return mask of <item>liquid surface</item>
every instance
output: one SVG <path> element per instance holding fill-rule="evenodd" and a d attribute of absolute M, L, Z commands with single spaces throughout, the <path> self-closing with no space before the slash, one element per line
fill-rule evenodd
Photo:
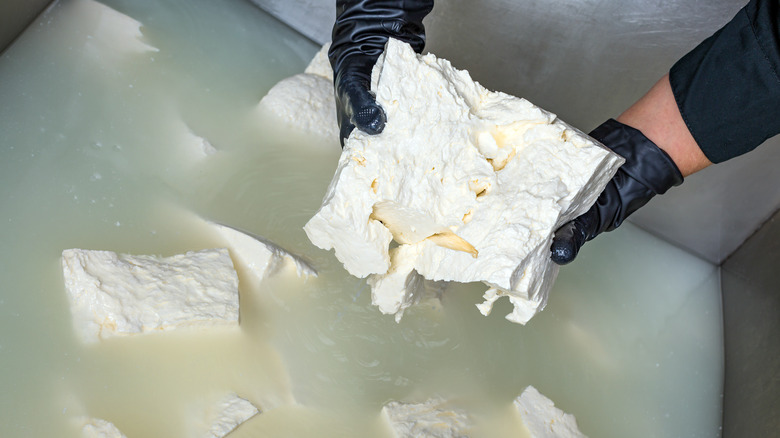
<path fill-rule="evenodd" d="M 230 437 L 391 437 L 378 413 L 389 400 L 421 401 L 435 395 L 449 398 L 475 415 L 474 437 L 524 436 L 510 403 L 529 383 L 577 418 L 581 431 L 592 437 L 719 437 L 722 375 L 721 312 L 717 268 L 648 235 L 629 224 L 586 245 L 577 261 L 562 269 L 547 308 L 524 327 L 502 319 L 512 306 L 500 300 L 489 318 L 476 310 L 484 285 L 450 285 L 440 301 L 410 309 L 399 324 L 373 307 L 365 280 L 349 277 L 333 255 L 310 244 L 301 228 L 319 206 L 338 159 L 338 144 L 300 135 L 256 114 L 256 104 L 275 82 L 301 71 L 318 48 L 244 1 L 104 1 L 112 10 L 86 0 L 64 0 L 55 5 L 0 57 L 0 279 L 0 437 L 80 436 L 74 420 L 83 415 L 112 421 L 128 437 L 188 437 L 199 407 L 233 390 L 265 411 L 236 430 Z M 241 329 L 204 332 L 180 331 L 113 339 L 91 346 L 80 345 L 73 331 L 58 259 L 63 248 L 105 249 L 123 253 L 168 255 L 224 245 L 199 217 L 242 228 L 308 257 L 321 275 L 305 282 L 285 272 L 259 283 L 241 271 Z M 203 154 L 203 138 L 217 151 Z"/>

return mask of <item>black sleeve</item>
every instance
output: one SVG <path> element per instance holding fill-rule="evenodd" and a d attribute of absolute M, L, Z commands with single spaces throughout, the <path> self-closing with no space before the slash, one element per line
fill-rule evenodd
<path fill-rule="evenodd" d="M 751 151 L 766 140 L 780 132 L 780 23 L 780 3 L 776 0 L 751 0 L 730 22 L 678 61 L 670 70 L 670 81 L 674 95 L 683 118 L 695 140 L 710 161 L 717 163 Z"/>
<path fill-rule="evenodd" d="M 329 57 L 335 71 L 339 71 L 343 60 L 353 55 L 366 56 L 376 60 L 384 49 L 385 44 L 390 37 L 409 43 L 416 52 L 421 52 L 425 44 L 425 33 L 422 20 L 433 8 L 433 0 L 337 0 L 337 15 L 332 34 L 332 42 Z"/>

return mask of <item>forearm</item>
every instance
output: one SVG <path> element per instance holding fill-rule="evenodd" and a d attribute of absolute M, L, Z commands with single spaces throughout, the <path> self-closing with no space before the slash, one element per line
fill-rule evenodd
<path fill-rule="evenodd" d="M 687 176 L 700 170 L 712 164 L 706 157 L 688 129 L 680 113 L 671 88 L 668 75 L 665 75 L 653 86 L 649 92 L 616 119 L 620 122 L 640 130 L 645 136 L 668 154 L 676 164 L 683 176 Z"/>
<path fill-rule="evenodd" d="M 617 119 L 642 131 L 647 137 L 670 155 L 685 177 L 713 163 L 721 162 L 750 151 L 780 131 L 780 76 L 780 5 L 774 0 L 753 0 L 726 25 L 678 61 L 667 74 L 640 100 Z"/>
<path fill-rule="evenodd" d="M 751 151 L 769 137 L 780 134 L 780 15 L 780 4 L 775 0 L 752 0 L 730 22 L 682 58 L 640 99 L 615 120 L 608 120 L 589 134 L 626 159 L 625 163 L 605 188 L 594 205 L 584 214 L 562 226 L 556 233 L 551 248 L 553 261 L 559 264 L 571 263 L 583 244 L 603 232 L 615 229 L 634 211 L 646 204 L 652 198 L 683 182 L 683 177 L 709 166 Z"/>
<path fill-rule="evenodd" d="M 675 63 L 669 73 L 669 83 L 679 110 L 689 131 L 701 150 L 712 163 L 719 163 L 751 151 L 769 138 L 780 133 L 780 52 L 780 3 L 776 0 L 751 0 L 731 21 Z"/>

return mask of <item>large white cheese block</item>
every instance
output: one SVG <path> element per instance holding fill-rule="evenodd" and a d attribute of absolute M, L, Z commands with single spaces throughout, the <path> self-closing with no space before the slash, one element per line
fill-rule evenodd
<path fill-rule="evenodd" d="M 452 438 L 467 437 L 468 430 L 471 426 L 471 420 L 465 412 L 447 407 L 447 403 L 440 399 L 431 399 L 421 403 L 390 402 L 382 408 L 382 416 L 396 438 L 415 438 L 419 437 L 438 438 Z"/>
<path fill-rule="evenodd" d="M 528 386 L 518 398 L 514 401 L 514 405 L 529 433 L 531 438 L 588 438 L 578 430 L 575 417 L 555 407 L 553 401 L 543 395 L 533 386 Z"/>
<path fill-rule="evenodd" d="M 336 107 L 333 86 L 333 75 L 327 56 L 329 42 L 317 53 L 303 73 L 284 79 L 272 87 L 259 103 L 258 110 L 262 113 L 270 114 L 293 129 L 311 134 L 317 135 L 329 140 L 338 141 L 338 127 L 336 117 Z"/>
<path fill-rule="evenodd" d="M 309 263 L 299 256 L 295 255 L 278 245 L 262 237 L 250 234 L 222 224 L 210 223 L 225 241 L 233 257 L 255 275 L 259 281 L 288 267 L 294 267 L 299 277 L 317 276 L 317 272 Z"/>
<path fill-rule="evenodd" d="M 550 245 L 554 229 L 586 211 L 624 160 L 586 135 L 524 99 L 488 90 L 472 80 L 467 72 L 454 69 L 448 61 L 431 55 L 419 56 L 406 44 L 391 39 L 373 72 L 372 89 L 387 114 L 388 122 L 383 132 L 373 137 L 354 129 L 345 147 L 320 209 L 304 228 L 311 242 L 324 249 L 334 248 L 336 256 L 351 274 L 362 278 L 371 275 L 373 301 L 384 313 L 397 313 L 416 302 L 412 292 L 398 288 L 415 272 L 430 280 L 481 281 L 490 287 L 479 310 L 488 315 L 496 298 L 507 295 L 516 308 L 506 317 L 513 322 L 525 323 L 544 306 L 558 270 L 550 258 Z M 394 238 L 400 245 L 391 257 L 387 249 Z"/>
<path fill-rule="evenodd" d="M 234 393 L 230 393 L 202 413 L 200 421 L 208 425 L 206 431 L 201 434 L 202 438 L 221 438 L 227 435 L 234 430 L 240 425 L 259 413 L 259 409 L 249 401 L 240 397 Z"/>
<path fill-rule="evenodd" d="M 82 435 L 83 438 L 126 438 L 115 425 L 108 421 L 96 418 L 83 418 Z"/>
<path fill-rule="evenodd" d="M 146 255 L 125 255 L 107 251 L 70 249 L 63 251 L 61 259 L 66 288 L 76 331 L 83 341 L 92 342 L 109 337 L 174 329 L 187 326 L 237 326 L 239 316 L 238 278 L 227 249 L 210 249 L 166 257 Z"/>

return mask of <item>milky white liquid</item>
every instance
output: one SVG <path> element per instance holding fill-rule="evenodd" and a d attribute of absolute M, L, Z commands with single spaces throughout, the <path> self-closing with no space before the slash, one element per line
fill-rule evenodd
<path fill-rule="evenodd" d="M 112 421 L 128 437 L 189 437 L 197 407 L 232 390 L 266 410 L 232 433 L 230 437 L 391 437 L 378 415 L 382 405 L 391 400 L 423 400 L 435 395 L 451 398 L 475 416 L 474 437 L 523 437 L 510 403 L 530 383 L 578 419 L 581 430 L 590 437 L 719 437 L 723 364 L 721 316 L 717 268 L 627 225 L 586 245 L 576 262 L 562 269 L 546 309 L 524 327 L 502 319 L 512 306 L 500 301 L 487 319 L 476 310 L 484 285 L 450 285 L 439 309 L 433 303 L 408 310 L 400 324 L 371 306 L 366 281 L 348 276 L 332 254 L 311 246 L 301 228 L 318 208 L 340 153 L 338 144 L 300 135 L 254 112 L 258 101 L 276 81 L 301 71 L 317 47 L 244 1 L 105 1 L 119 15 L 86 0 L 63 0 L 55 5 L 0 57 L 0 426 L 1 437 L 78 437 L 74 419 L 84 415 Z M 321 275 L 305 282 L 285 273 L 257 284 L 241 271 L 241 330 L 167 332 L 113 339 L 89 347 L 78 343 L 73 331 L 58 258 L 65 248 L 103 249 L 126 253 L 170 255 L 224 244 L 196 216 L 229 224 L 263 236 L 310 259 Z M 218 152 L 205 156 L 199 136 L 206 139 Z"/>

